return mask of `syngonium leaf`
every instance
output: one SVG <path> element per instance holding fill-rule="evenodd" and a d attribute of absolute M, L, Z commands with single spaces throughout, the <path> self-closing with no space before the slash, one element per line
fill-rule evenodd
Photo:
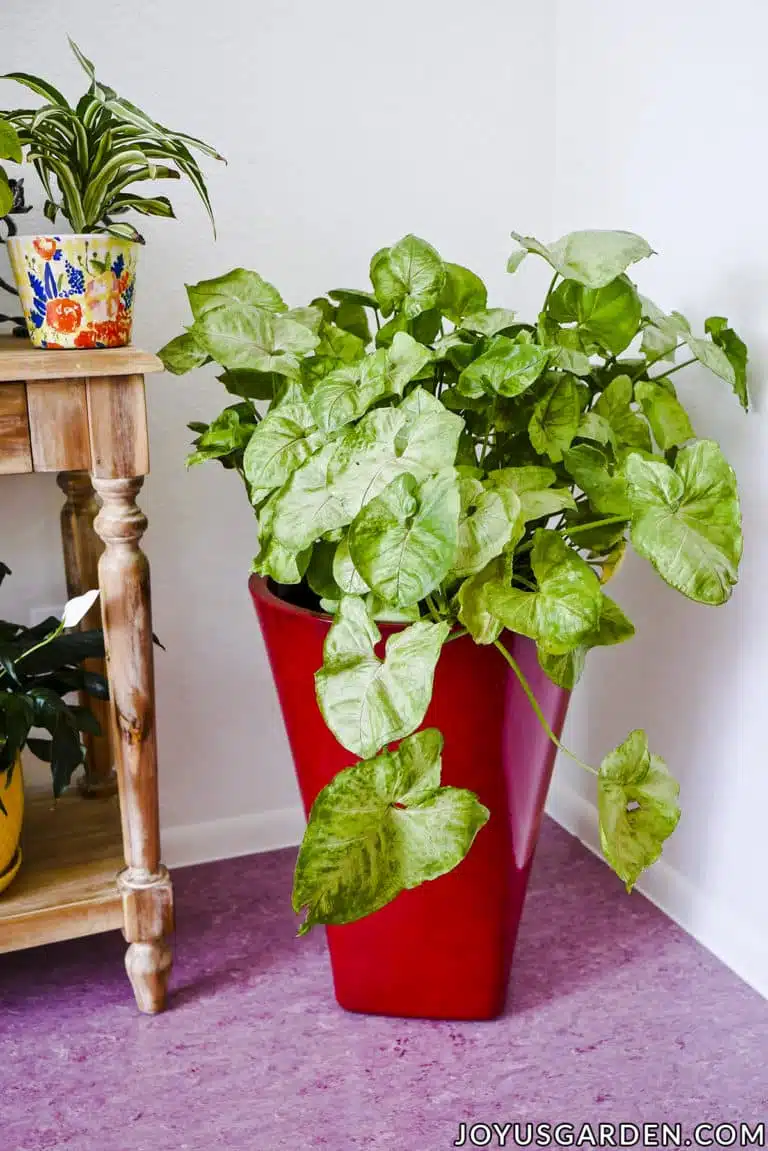
<path fill-rule="evenodd" d="M 243 462 L 245 476 L 250 488 L 252 503 L 257 504 L 273 490 L 283 485 L 295 469 L 307 459 L 320 445 L 323 439 L 316 426 L 312 412 L 307 403 L 299 401 L 277 405 L 272 408 L 258 425 L 251 438 L 246 449 Z"/>
<path fill-rule="evenodd" d="M 664 580 L 683 594 L 699 602 L 716 605 L 726 602 L 737 579 L 742 543 L 739 503 L 735 476 L 717 444 L 711 440 L 702 440 L 679 450 L 673 469 L 661 461 L 649 460 L 635 453 L 629 455 L 625 464 L 632 518 L 631 541 L 637 553 L 649 560 Z"/>
<path fill-rule="evenodd" d="M 517 396 L 529 388 L 541 375 L 548 363 L 548 351 L 532 343 L 512 339 L 498 334 L 492 338 L 486 351 L 466 367 L 459 378 L 458 390 L 471 397 L 485 393 L 511 397 Z"/>
<path fill-rule="evenodd" d="M 624 272 L 630 265 L 653 254 L 653 250 L 643 238 L 629 231 L 586 230 L 569 233 L 550 245 L 545 245 L 534 238 L 523 236 L 515 232 L 510 233 L 519 246 L 510 257 L 507 271 L 514 272 L 528 252 L 533 252 L 543 257 L 564 279 L 577 281 L 589 288 L 602 288 Z"/>
<path fill-rule="evenodd" d="M 375 755 L 382 747 L 413 732 L 422 722 L 431 697 L 434 672 L 441 649 L 450 629 L 450 624 L 420 621 L 390 636 L 386 643 L 384 661 L 375 656 L 374 648 L 381 636 L 363 600 L 357 597 L 343 596 L 325 643 L 323 667 L 315 675 L 318 702 L 325 721 L 339 742 L 349 750 L 364 757 Z"/>
<path fill-rule="evenodd" d="M 515 312 L 500 308 L 487 308 L 464 316 L 460 326 L 465 331 L 491 337 L 515 324 Z"/>
<path fill-rule="evenodd" d="M 430 350 L 420 343 L 407 333 L 402 331 L 396 333 L 390 345 L 385 348 L 380 348 L 361 362 L 361 378 L 362 386 L 376 391 L 378 395 L 395 394 L 402 396 L 406 385 L 416 378 L 432 357 Z"/>
<path fill-rule="evenodd" d="M 467 629 L 475 643 L 485 645 L 494 643 L 500 636 L 504 626 L 500 620 L 491 612 L 486 602 L 485 593 L 489 586 L 507 586 L 511 579 L 513 567 L 513 557 L 511 553 L 504 553 L 491 560 L 482 570 L 463 581 L 457 593 L 459 620 Z"/>
<path fill-rule="evenodd" d="M 561 461 L 563 453 L 570 445 L 578 428 L 581 412 L 579 393 L 579 386 L 570 376 L 564 376 L 549 387 L 547 391 L 537 402 L 528 426 L 529 437 L 532 445 L 538 454 L 547 456 L 553 462 Z"/>
<path fill-rule="evenodd" d="M 199 346 L 190 332 L 186 332 L 168 342 L 158 353 L 166 370 L 176 375 L 180 375 L 202 366 L 210 361 L 210 357 L 206 351 Z"/>
<path fill-rule="evenodd" d="M 390 248 L 381 250 L 371 259 L 370 276 L 381 311 L 387 317 L 397 309 L 405 318 L 413 318 L 437 305 L 445 280 L 445 267 L 437 251 L 425 241 L 413 235 L 408 235 Z"/>
<path fill-rule="evenodd" d="M 276 288 L 265 280 L 256 272 L 241 268 L 237 268 L 221 276 L 191 285 L 187 285 L 187 293 L 194 318 L 199 319 L 209 311 L 214 309 L 236 305 L 246 308 L 258 308 L 274 313 L 287 311 L 287 307 Z"/>
<path fill-rule="evenodd" d="M 622 374 L 613 378 L 598 398 L 593 411 L 605 419 L 613 431 L 617 443 L 627 445 L 650 452 L 651 448 L 650 432 L 646 421 L 636 412 L 630 406 L 633 401 L 633 383 L 629 376 Z"/>
<path fill-rule="evenodd" d="M 705 330 L 710 336 L 715 344 L 722 349 L 731 365 L 734 375 L 733 388 L 743 408 L 748 410 L 748 395 L 746 374 L 748 353 L 746 345 L 734 330 L 728 326 L 727 317 L 711 316 L 705 322 Z"/>
<path fill-rule="evenodd" d="M 385 390 L 382 380 L 374 380 L 364 384 L 361 380 L 362 360 L 340 367 L 326 375 L 315 388 L 309 400 L 309 404 L 318 426 L 324 432 L 331 432 L 358 419 L 363 415 L 374 402 L 384 394 Z"/>
<path fill-rule="evenodd" d="M 680 814 L 678 800 L 679 786 L 661 758 L 650 753 L 646 733 L 636 729 L 613 751 L 602 760 L 598 780 L 598 802 L 601 844 L 605 857 L 630 891 L 643 870 L 653 864 L 661 854 L 664 842 L 676 828 Z"/>
<path fill-rule="evenodd" d="M 368 585 L 357 570 L 350 554 L 348 532 L 337 545 L 333 560 L 333 573 L 336 584 L 346 594 L 359 596 L 367 594 L 370 590 Z"/>
<path fill-rule="evenodd" d="M 460 505 L 459 490 L 455 471 L 451 469 L 436 474 L 420 483 L 410 473 L 398 476 L 359 512 L 349 530 L 349 549 L 354 566 L 371 589 L 384 601 L 399 606 L 416 604 L 441 584 L 456 559 Z"/>
<path fill-rule="evenodd" d="M 553 319 L 559 323 L 575 323 L 585 345 L 594 344 L 616 356 L 626 349 L 638 331 L 641 319 L 641 302 L 636 290 L 629 279 L 622 274 L 602 288 L 590 289 L 573 280 L 564 280 L 551 295 L 548 310 Z"/>
<path fill-rule="evenodd" d="M 462 266 L 446 262 L 444 266 L 445 270 L 445 280 L 439 301 L 439 309 L 452 323 L 461 326 L 464 319 L 486 309 L 487 301 L 487 290 L 482 280 L 474 273 Z"/>
<path fill-rule="evenodd" d="M 354 517 L 354 512 L 330 476 L 330 467 L 338 445 L 330 442 L 309 456 L 294 470 L 285 484 L 275 495 L 271 523 L 271 529 L 277 542 L 290 553 L 297 554 L 302 552 L 321 536 L 347 525 Z M 303 451 L 302 445 L 297 445 L 296 451 Z"/>
<path fill-rule="evenodd" d="M 234 466 L 238 464 L 257 426 L 253 410 L 249 404 L 237 404 L 223 410 L 209 425 L 194 425 L 199 432 L 194 442 L 194 451 L 187 457 L 186 466 L 191 467 L 210 459 L 218 459 L 226 466 Z"/>
<path fill-rule="evenodd" d="M 425 729 L 403 740 L 397 749 L 362 762 L 339 773 L 321 792 L 314 803 L 297 862 L 294 880 L 293 905 L 297 913 L 306 908 L 307 914 L 298 934 L 306 934 L 315 923 L 350 923 L 374 912 L 393 900 L 399 893 L 449 872 L 463 860 L 490 813 L 469 790 L 440 786 L 442 737 L 436 729 Z"/>
<path fill-rule="evenodd" d="M 566 451 L 563 457 L 564 466 L 587 497 L 595 510 L 608 516 L 622 515 L 629 519 L 630 511 L 626 479 L 620 470 L 616 470 L 604 452 L 591 444 L 579 444 Z"/>
<path fill-rule="evenodd" d="M 319 337 L 310 328 L 295 320 L 249 305 L 231 303 L 224 306 L 208 308 L 195 322 L 191 330 L 195 342 L 226 369 L 248 369 L 294 376 L 299 373 L 301 359 L 319 344 Z"/>
<path fill-rule="evenodd" d="M 459 479 L 460 509 L 457 552 L 450 573 L 451 578 L 462 578 L 478 572 L 512 543 L 519 541 L 523 533 L 523 523 L 520 499 L 511 488 L 487 488 L 479 480 L 469 477 Z"/>
<path fill-rule="evenodd" d="M 550 468 L 533 465 L 519 467 L 502 468 L 492 471 L 485 482 L 487 487 L 514 492 L 519 497 L 522 522 L 527 523 L 541 518 L 550 516 L 567 509 L 575 509 L 576 505 L 573 496 L 567 488 L 553 488 L 557 474 Z"/>
<path fill-rule="evenodd" d="M 635 396 L 648 420 L 659 448 L 664 452 L 672 447 L 679 446 L 693 438 L 695 434 L 686 411 L 677 398 L 670 381 L 653 382 L 642 379 L 635 384 Z"/>
<path fill-rule="evenodd" d="M 601 603 L 600 619 L 597 628 L 588 634 L 576 648 L 563 654 L 553 654 L 540 647 L 538 651 L 539 663 L 550 679 L 558 685 L 572 691 L 581 676 L 588 651 L 594 647 L 614 645 L 629 640 L 635 633 L 634 626 L 614 601 L 603 593 Z"/>
<path fill-rule="evenodd" d="M 556 654 L 563 654 L 577 647 L 599 624 L 602 596 L 598 578 L 587 563 L 554 531 L 539 528 L 534 535 L 531 563 L 538 587 L 534 593 L 501 584 L 488 585 L 484 599 L 490 611 L 510 630 L 534 639 L 543 649 Z"/>

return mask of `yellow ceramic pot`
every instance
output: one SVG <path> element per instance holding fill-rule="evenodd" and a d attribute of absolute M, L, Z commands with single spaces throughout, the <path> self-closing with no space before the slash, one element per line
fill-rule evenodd
<path fill-rule="evenodd" d="M 31 341 L 36 347 L 74 349 L 124 346 L 130 342 L 138 244 L 129 240 L 104 234 L 60 235 L 16 236 L 8 239 L 7 247 Z"/>
<path fill-rule="evenodd" d="M 18 872 L 22 861 L 20 842 L 24 805 L 24 794 L 21 761 L 17 759 L 9 785 L 7 773 L 0 775 L 0 793 L 7 815 L 0 814 L 0 892 L 7 888 Z"/>

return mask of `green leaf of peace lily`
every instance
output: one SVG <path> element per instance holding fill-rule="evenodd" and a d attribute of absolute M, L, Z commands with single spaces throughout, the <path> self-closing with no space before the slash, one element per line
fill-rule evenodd
<path fill-rule="evenodd" d="M 380 250 L 371 261 L 370 276 L 383 316 L 389 316 L 396 308 L 407 318 L 413 318 L 437 305 L 445 280 L 445 267 L 438 253 L 430 244 L 413 235 L 408 235 L 390 248 Z"/>
<path fill-rule="evenodd" d="M 680 815 L 678 801 L 679 785 L 668 771 L 663 759 L 650 753 L 646 733 L 636 729 L 613 751 L 602 760 L 598 778 L 598 803 L 601 844 L 605 858 L 630 891 L 643 870 L 653 864 L 661 855 L 664 842 L 676 828 Z"/>
<path fill-rule="evenodd" d="M 552 681 L 567 690 L 573 690 L 582 673 L 588 651 L 595 647 L 613 645 L 628 641 L 635 633 L 634 626 L 614 601 L 603 593 L 601 604 L 600 620 L 597 629 L 589 634 L 573 651 L 555 655 L 541 648 L 537 651 L 540 665 Z"/>
<path fill-rule="evenodd" d="M 633 383 L 629 376 L 622 374 L 614 378 L 599 396 L 594 408 L 594 412 L 605 419 L 613 430 L 617 443 L 629 445 L 650 452 L 651 448 L 650 432 L 646 421 L 630 407 L 633 400 Z"/>
<path fill-rule="evenodd" d="M 434 672 L 441 648 L 450 630 L 449 623 L 417 622 L 387 638 L 384 661 L 375 656 L 374 647 L 381 637 L 362 598 L 343 596 L 325 643 L 323 667 L 315 675 L 317 699 L 324 719 L 338 741 L 347 749 L 364 757 L 375 755 L 382 747 L 413 732 L 422 722 L 431 698 Z"/>
<path fill-rule="evenodd" d="M 258 273 L 241 268 L 237 268 L 224 275 L 187 286 L 187 293 L 194 318 L 199 319 L 210 310 L 237 305 L 244 307 L 262 309 L 272 313 L 285 312 L 287 307 L 276 288 L 261 277 Z"/>
<path fill-rule="evenodd" d="M 543 648 L 555 654 L 562 654 L 576 647 L 598 627 L 602 602 L 602 595 L 598 579 L 587 563 L 554 531 L 540 529 L 535 532 L 531 559 L 532 569 L 538 585 L 537 592 L 528 592 L 498 584 L 488 586 L 485 592 L 485 601 L 490 611 L 510 630 L 534 639 Z"/>
<path fill-rule="evenodd" d="M 629 279 L 622 274 L 602 288 L 590 289 L 572 280 L 564 280 L 551 295 L 548 309 L 551 316 L 559 323 L 576 323 L 585 344 L 596 344 L 616 356 L 627 348 L 639 329 L 641 318 L 641 302 L 636 290 Z"/>
<path fill-rule="evenodd" d="M 705 330 L 717 346 L 722 349 L 730 363 L 734 373 L 733 388 L 743 408 L 748 410 L 748 395 L 746 374 L 748 354 L 746 345 L 732 328 L 728 326 L 726 317 L 712 316 L 705 321 Z"/>
<path fill-rule="evenodd" d="M 585 493 L 594 509 L 606 515 L 622 515 L 629 519 L 630 509 L 626 477 L 619 471 L 615 471 L 606 454 L 598 448 L 588 444 L 579 444 L 566 451 L 563 457 L 565 467 L 578 486 Z"/>
<path fill-rule="evenodd" d="M 315 424 L 313 414 L 305 402 L 281 404 L 270 410 L 256 428 L 246 448 L 243 463 L 246 478 L 250 488 L 252 503 L 257 504 L 276 488 L 281 487 L 295 470 L 318 448 L 323 439 Z"/>
<path fill-rule="evenodd" d="M 458 385 L 459 391 L 471 396 L 485 393 L 513 397 L 519 395 L 535 383 L 547 366 L 549 355 L 547 350 L 531 343 L 516 341 L 504 336 L 494 336 L 490 343 L 488 350 L 467 366 L 461 374 Z"/>
<path fill-rule="evenodd" d="M 529 437 L 532 445 L 538 454 L 547 456 L 553 462 L 561 461 L 563 453 L 570 445 L 576 433 L 580 421 L 581 407 L 578 386 L 572 378 L 564 377 L 551 385 L 547 391 L 536 404 L 528 427 Z"/>
<path fill-rule="evenodd" d="M 457 593 L 458 611 L 459 620 L 471 635 L 475 643 L 485 645 L 494 643 L 502 633 L 504 626 L 501 622 L 490 610 L 486 602 L 485 593 L 489 587 L 499 585 L 508 586 L 511 579 L 513 568 L 513 557 L 511 553 L 504 553 L 490 561 L 480 572 L 464 580 Z"/>
<path fill-rule="evenodd" d="M 445 280 L 439 301 L 439 309 L 453 323 L 460 327 L 464 318 L 485 310 L 487 303 L 487 289 L 482 280 L 474 273 L 462 266 L 446 262 L 444 266 L 445 272 Z"/>
<path fill-rule="evenodd" d="M 662 451 L 683 444 L 695 436 L 688 414 L 677 398 L 670 382 L 666 381 L 668 387 L 661 382 L 653 382 L 642 380 L 635 384 L 635 397 L 639 403 L 651 427 L 655 440 Z"/>
<path fill-rule="evenodd" d="M 182 375 L 211 361 L 207 352 L 198 345 L 191 333 L 186 332 L 168 342 L 164 347 L 159 350 L 158 355 L 166 370 L 176 375 Z"/>
<path fill-rule="evenodd" d="M 415 605 L 442 583 L 456 559 L 460 502 L 456 473 L 451 468 L 419 483 L 411 474 L 398 475 L 379 495 L 364 506 L 351 525 L 348 538 L 350 554 L 355 567 L 370 588 L 386 602 L 399 606 Z"/>
<path fill-rule="evenodd" d="M 463 860 L 490 814 L 471 791 L 440 786 L 442 736 L 434 729 L 427 729 L 403 740 L 396 751 L 387 752 L 340 772 L 319 795 L 314 803 L 297 861 L 292 899 L 295 912 L 308 911 L 298 934 L 306 934 L 315 923 L 350 923 L 375 911 L 392 901 L 400 892 L 449 872 Z"/>
<path fill-rule="evenodd" d="M 552 487 L 556 479 L 556 473 L 550 468 L 533 465 L 519 467 L 502 468 L 490 473 L 485 482 L 486 487 L 514 492 L 519 497 L 522 522 L 527 523 L 540 518 L 552 515 L 567 509 L 576 509 L 576 503 L 569 489 Z"/>
<path fill-rule="evenodd" d="M 512 540 L 519 541 L 523 533 L 523 524 L 520 499 L 511 488 L 487 489 L 479 480 L 472 478 L 460 478 L 459 489 L 461 509 L 459 518 L 457 552 L 450 571 L 450 577 L 462 578 L 479 572 L 494 558 L 507 548 Z"/>
<path fill-rule="evenodd" d="M 601 288 L 626 271 L 630 265 L 653 254 L 653 250 L 643 238 L 630 232 L 602 230 L 584 230 L 569 233 L 551 245 L 546 245 L 532 237 L 523 236 L 515 232 L 510 233 L 519 246 L 509 258 L 508 271 L 514 272 L 527 254 L 531 252 L 542 256 L 564 279 L 577 281 L 589 288 Z"/>
<path fill-rule="evenodd" d="M 717 605 L 727 601 L 737 580 L 742 548 L 739 502 L 735 476 L 717 444 L 711 440 L 702 440 L 678 451 L 674 470 L 666 464 L 631 454 L 625 464 L 632 518 L 631 541 L 637 553 L 649 560 L 666 582 L 690 598 L 702 603 Z"/>

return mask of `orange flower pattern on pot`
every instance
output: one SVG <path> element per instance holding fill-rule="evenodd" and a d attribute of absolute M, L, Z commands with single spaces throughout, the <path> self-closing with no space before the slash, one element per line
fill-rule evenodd
<path fill-rule="evenodd" d="M 97 348 L 122 346 L 130 342 L 138 244 L 132 241 L 107 235 L 17 236 L 9 239 L 8 248 L 31 340 L 36 346 L 44 348 Z"/>

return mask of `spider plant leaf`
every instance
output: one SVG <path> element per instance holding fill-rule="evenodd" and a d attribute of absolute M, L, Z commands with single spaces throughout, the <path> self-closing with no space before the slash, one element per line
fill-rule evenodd
<path fill-rule="evenodd" d="M 5 73 L 1 78 L 18 82 L 36 94 L 41 96 L 53 103 L 65 108 L 70 108 L 69 104 L 65 97 L 50 83 L 33 75 L 21 72 Z"/>
<path fill-rule="evenodd" d="M 144 215 L 148 215 L 169 218 L 175 218 L 172 206 L 168 198 L 164 196 L 149 197 L 127 194 L 120 194 L 110 203 L 109 210 L 111 214 L 134 210 Z"/>

